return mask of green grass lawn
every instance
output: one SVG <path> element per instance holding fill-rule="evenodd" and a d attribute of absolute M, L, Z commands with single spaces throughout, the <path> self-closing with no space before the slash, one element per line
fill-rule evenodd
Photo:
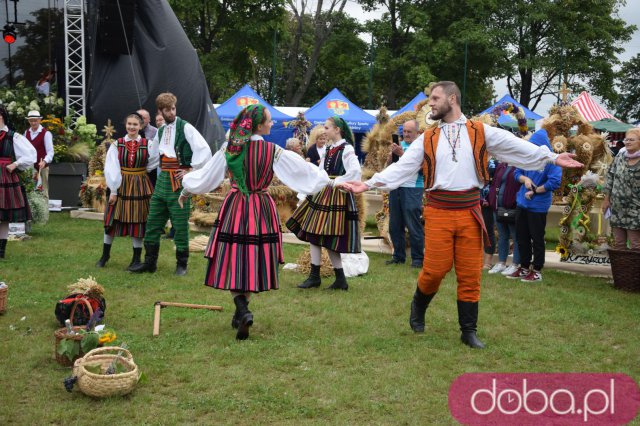
<path fill-rule="evenodd" d="M 545 270 L 543 283 L 529 285 L 484 275 L 478 336 L 487 344 L 487 350 L 471 350 L 459 342 L 453 273 L 447 277 L 427 313 L 427 332 L 416 336 L 408 326 L 408 310 L 418 272 L 406 266 L 385 267 L 383 255 L 370 254 L 370 273 L 349 280 L 350 291 L 335 293 L 316 289 L 304 291 L 294 287 L 305 278 L 296 272 L 281 271 L 281 289 L 251 298 L 255 321 L 249 341 L 237 342 L 230 324 L 234 306 L 228 293 L 203 287 L 205 261 L 200 254 L 191 255 L 188 276 L 176 279 L 173 243 L 162 241 L 158 273 L 139 276 L 124 272 L 131 255 L 130 240 L 116 239 L 108 267 L 98 270 L 93 266 L 101 254 L 102 230 L 100 221 L 71 220 L 67 213 L 52 214 L 48 226 L 35 226 L 30 241 L 8 243 L 7 258 L 0 262 L 0 279 L 10 285 L 8 311 L 0 317 L 0 424 L 399 424 L 454 424 L 447 407 L 448 388 L 455 378 L 466 372 L 621 372 L 640 380 L 640 340 L 637 335 L 640 312 L 640 295 L 616 291 L 604 280 Z M 93 400 L 76 391 L 67 394 L 61 381 L 71 373 L 53 360 L 54 305 L 65 294 L 67 285 L 91 274 L 105 287 L 107 303 L 106 323 L 118 332 L 119 341 L 125 341 L 148 380 L 127 397 Z M 223 305 L 224 312 L 164 308 L 160 336 L 152 337 L 153 303 L 158 300 Z M 304 246 L 285 246 L 285 260 L 293 263 Z"/>

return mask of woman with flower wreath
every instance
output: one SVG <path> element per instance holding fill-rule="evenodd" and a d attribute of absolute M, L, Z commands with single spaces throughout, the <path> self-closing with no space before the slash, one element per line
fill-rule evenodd
<path fill-rule="evenodd" d="M 297 154 L 265 141 L 263 137 L 269 134 L 273 124 L 270 113 L 263 105 L 257 104 L 244 108 L 231 123 L 228 140 L 214 156 L 200 169 L 186 174 L 183 180 L 183 189 L 178 201 L 181 206 L 191 194 L 202 194 L 212 191 L 221 184 L 228 169 L 231 176 L 231 189 L 222 203 L 205 254 L 209 261 L 204 284 L 217 289 L 230 291 L 236 308 L 231 324 L 237 331 L 236 338 L 243 341 L 249 337 L 249 329 L 253 324 L 253 314 L 248 308 L 250 294 L 278 289 L 278 264 L 283 263 L 281 227 L 275 202 L 266 190 L 275 176 L 296 192 L 315 193 L 324 187 L 329 180 L 326 172 L 307 162 Z"/>
<path fill-rule="evenodd" d="M 120 138 L 108 148 L 106 157 L 104 174 L 108 189 L 107 193 L 108 203 L 104 217 L 104 236 L 102 257 L 96 262 L 96 267 L 104 267 L 109 259 L 114 236 L 132 236 L 133 254 L 128 270 L 140 265 L 143 242 L 151 197 L 153 193 L 153 187 L 147 172 L 153 171 L 157 161 L 152 161 L 151 156 L 154 151 L 150 149 L 151 142 L 140 136 L 139 132 L 143 123 L 142 117 L 135 112 L 126 116 L 125 123 L 127 134 L 124 138 Z"/>
<path fill-rule="evenodd" d="M 9 222 L 26 222 L 32 218 L 25 190 L 20 181 L 17 171 L 26 169 L 32 166 L 37 160 L 37 154 L 35 149 L 27 139 L 19 133 L 12 130 L 8 127 L 8 114 L 4 107 L 0 104 L 0 259 L 4 258 L 7 244 L 9 227 Z"/>
<path fill-rule="evenodd" d="M 326 247 L 337 279 L 327 289 L 336 290 L 348 290 L 348 284 L 345 277 L 340 253 L 361 253 L 361 245 L 358 212 L 353 194 L 333 186 L 346 181 L 360 180 L 361 176 L 360 164 L 355 153 L 353 133 L 345 121 L 336 115 L 326 120 L 324 127 L 327 138 L 331 144 L 321 160 L 320 168 L 325 170 L 333 180 L 317 195 L 307 197 L 296 210 L 285 225 L 301 240 L 310 242 L 311 262 L 311 269 L 309 277 L 297 287 L 306 289 L 320 286 L 321 247 Z"/>

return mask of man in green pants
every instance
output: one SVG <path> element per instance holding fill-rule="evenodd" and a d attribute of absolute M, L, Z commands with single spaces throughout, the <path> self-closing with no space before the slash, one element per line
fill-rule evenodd
<path fill-rule="evenodd" d="M 189 229 L 188 220 L 190 211 L 189 200 L 185 204 L 185 208 L 179 207 L 178 200 L 182 187 L 182 176 L 193 168 L 197 169 L 203 166 L 211 157 L 211 150 L 203 137 L 191 124 L 176 116 L 176 97 L 171 93 L 161 93 L 156 99 L 156 104 L 165 121 L 154 138 L 149 151 L 149 163 L 158 162 L 162 171 L 158 177 L 153 195 L 151 199 L 144 240 L 145 250 L 145 262 L 130 270 L 135 273 L 156 272 L 161 233 L 169 218 L 175 231 L 174 240 L 177 260 L 176 275 L 186 275 L 189 253 Z"/>

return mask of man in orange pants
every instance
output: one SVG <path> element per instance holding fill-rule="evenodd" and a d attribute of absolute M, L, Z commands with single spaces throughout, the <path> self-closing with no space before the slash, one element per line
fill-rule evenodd
<path fill-rule="evenodd" d="M 399 160 L 365 182 L 348 182 L 342 187 L 358 194 L 374 187 L 384 190 L 394 190 L 422 167 L 424 175 L 426 198 L 423 216 L 425 220 L 425 252 L 423 266 L 418 278 L 418 284 L 411 304 L 410 325 L 414 332 L 424 332 L 426 309 L 438 290 L 442 280 L 455 264 L 457 283 L 457 303 L 462 342 L 473 348 L 484 348 L 484 344 L 476 336 L 482 262 L 482 246 L 484 227 L 480 205 L 480 190 L 488 179 L 487 164 L 489 151 L 499 160 L 523 169 L 532 170 L 542 169 L 546 164 L 552 162 L 559 166 L 574 168 L 583 166 L 569 154 L 555 154 L 545 147 L 538 147 L 519 138 L 507 131 L 469 120 L 462 114 L 460 104 L 461 95 L 456 83 L 444 81 L 433 84 L 429 98 L 432 120 L 440 120 L 436 125 L 428 128 L 410 147 Z"/>

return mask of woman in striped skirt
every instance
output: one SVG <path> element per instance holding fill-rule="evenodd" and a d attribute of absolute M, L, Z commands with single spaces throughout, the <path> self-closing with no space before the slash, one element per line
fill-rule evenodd
<path fill-rule="evenodd" d="M 20 181 L 17 170 L 24 170 L 32 166 L 37 160 L 37 153 L 32 144 L 22 135 L 9 129 L 7 121 L 8 117 L 6 110 L 0 104 L 0 259 L 4 258 L 8 239 L 9 222 L 26 222 L 32 218 L 25 190 Z"/>
<path fill-rule="evenodd" d="M 249 336 L 249 328 L 253 323 L 253 314 L 248 308 L 250 294 L 278 288 L 278 264 L 283 263 L 282 238 L 279 218 L 274 200 L 266 190 L 274 176 L 297 192 L 316 193 L 330 181 L 325 171 L 307 162 L 297 154 L 265 141 L 262 136 L 268 135 L 273 124 L 269 110 L 258 104 L 243 109 L 231 124 L 229 139 L 203 168 L 187 173 L 183 179 L 183 190 L 179 200 L 180 206 L 192 194 L 200 194 L 212 191 L 222 183 L 227 169 L 230 173 L 232 187 L 223 202 L 214 225 L 205 255 L 209 260 L 204 285 L 230 291 L 237 309 L 230 324 L 237 329 L 236 339 L 243 340 Z"/>
<path fill-rule="evenodd" d="M 361 176 L 360 164 L 353 148 L 354 140 L 351 130 L 342 118 L 335 116 L 326 120 L 324 127 L 325 133 L 331 144 L 327 148 L 326 153 L 320 161 L 320 167 L 326 171 L 332 179 L 329 185 L 316 195 L 307 197 L 285 224 L 298 238 L 311 244 L 311 271 L 309 277 L 297 287 L 306 289 L 320 286 L 321 247 L 326 247 L 335 272 L 336 279 L 328 289 L 337 290 L 347 290 L 348 286 L 342 266 L 340 253 L 361 253 L 361 242 L 357 208 L 353 194 L 334 187 L 334 185 L 347 181 L 360 180 Z"/>
<path fill-rule="evenodd" d="M 153 189 L 148 173 L 154 171 L 149 165 L 157 163 L 150 160 L 150 146 L 151 142 L 139 135 L 143 120 L 136 112 L 126 117 L 126 126 L 127 134 L 124 138 L 120 138 L 108 148 L 105 164 L 105 177 L 108 189 L 108 204 L 104 217 L 104 226 L 105 230 L 102 256 L 96 264 L 97 267 L 104 267 L 110 257 L 110 252 L 114 236 L 131 236 L 133 244 L 133 256 L 127 270 L 139 265 L 140 261 L 150 200 Z"/>

